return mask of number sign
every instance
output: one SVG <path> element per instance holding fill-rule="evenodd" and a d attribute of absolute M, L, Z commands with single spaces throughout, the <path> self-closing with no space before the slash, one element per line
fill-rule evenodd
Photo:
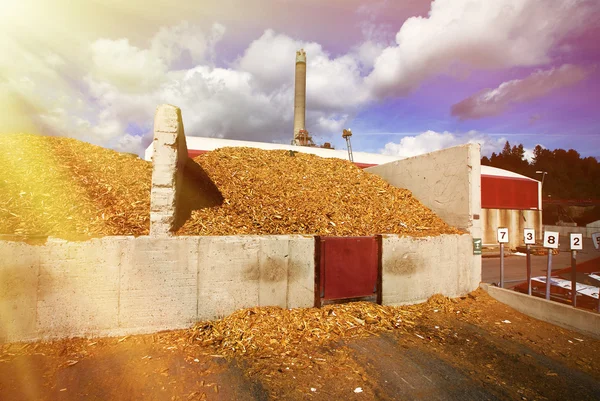
<path fill-rule="evenodd" d="M 557 249 L 559 245 L 559 233 L 557 232 L 545 231 L 544 234 L 544 242 L 543 246 L 546 248 L 550 248 Z"/>
<path fill-rule="evenodd" d="M 500 243 L 509 243 L 508 228 L 498 228 L 497 231 L 497 241 Z"/>
<path fill-rule="evenodd" d="M 536 241 L 535 234 L 535 229 L 531 229 L 528 228 L 524 229 L 524 243 L 527 245 L 535 245 L 535 239 Z"/>
<path fill-rule="evenodd" d="M 583 234 L 579 233 L 571 233 L 569 234 L 570 238 L 570 249 L 573 250 L 582 250 L 583 248 Z"/>
<path fill-rule="evenodd" d="M 598 233 L 593 233 L 592 236 L 593 243 L 596 249 L 600 250 L 600 232 L 596 232 Z"/>

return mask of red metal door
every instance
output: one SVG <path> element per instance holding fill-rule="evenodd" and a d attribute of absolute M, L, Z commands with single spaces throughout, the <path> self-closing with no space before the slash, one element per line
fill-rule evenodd
<path fill-rule="evenodd" d="M 380 303 L 381 286 L 380 273 L 380 239 L 374 236 L 369 237 L 317 237 L 318 252 L 319 294 L 319 304 L 329 303 L 337 301 L 367 298 Z"/>

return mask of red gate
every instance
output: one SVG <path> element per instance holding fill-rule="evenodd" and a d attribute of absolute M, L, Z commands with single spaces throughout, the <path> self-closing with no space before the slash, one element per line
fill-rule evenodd
<path fill-rule="evenodd" d="M 315 306 L 320 306 L 325 304 L 361 300 L 371 301 L 381 303 L 381 236 L 371 236 L 369 237 L 316 237 L 315 272 Z"/>

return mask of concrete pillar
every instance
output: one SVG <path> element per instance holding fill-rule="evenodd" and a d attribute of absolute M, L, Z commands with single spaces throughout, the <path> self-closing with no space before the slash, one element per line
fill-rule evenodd
<path fill-rule="evenodd" d="M 165 104 L 157 107 L 154 122 L 153 163 L 151 197 L 150 224 L 150 235 L 156 237 L 168 236 L 173 232 L 176 221 L 176 209 L 179 191 L 178 184 L 181 185 L 183 176 L 184 166 L 188 158 L 183 123 L 180 109 L 175 106 Z"/>
<path fill-rule="evenodd" d="M 305 116 L 306 94 L 306 52 L 302 49 L 296 52 L 295 77 L 295 85 L 294 108 L 294 141 L 299 131 L 305 129 Z"/>

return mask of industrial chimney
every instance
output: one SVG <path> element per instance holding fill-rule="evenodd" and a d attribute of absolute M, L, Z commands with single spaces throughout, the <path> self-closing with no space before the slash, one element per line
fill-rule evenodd
<path fill-rule="evenodd" d="M 305 116 L 306 94 L 306 55 L 305 50 L 301 49 L 296 52 L 295 71 L 295 84 L 294 107 L 294 135 L 292 143 L 295 145 L 306 145 L 306 141 L 308 138 L 308 133 L 305 129 Z"/>

